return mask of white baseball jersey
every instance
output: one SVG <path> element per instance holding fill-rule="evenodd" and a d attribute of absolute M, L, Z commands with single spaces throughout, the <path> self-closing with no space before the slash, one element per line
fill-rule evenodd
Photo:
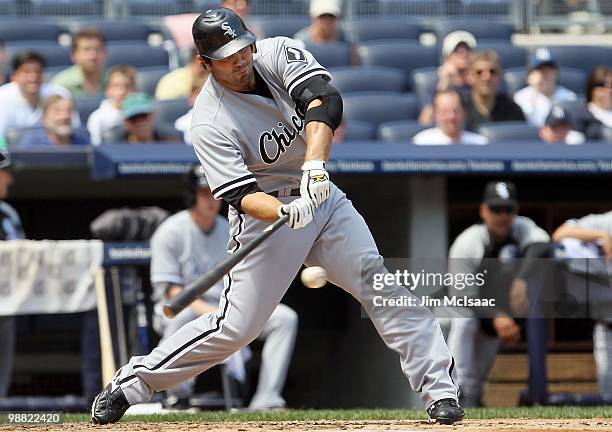
<path fill-rule="evenodd" d="M 284 37 L 277 37 L 256 42 L 257 52 L 253 56 L 254 67 L 270 89 L 274 100 L 254 94 L 239 93 L 222 87 L 211 74 L 196 100 L 194 107 L 191 131 L 193 144 L 197 155 L 202 164 L 214 195 L 218 199 L 233 188 L 256 182 L 263 191 L 270 192 L 282 188 L 300 186 L 301 170 L 306 148 L 304 116 L 296 112 L 296 105 L 289 95 L 296 86 L 313 76 L 322 75 L 331 79 L 331 75 L 314 58 L 309 52 L 299 48 L 295 41 Z"/>

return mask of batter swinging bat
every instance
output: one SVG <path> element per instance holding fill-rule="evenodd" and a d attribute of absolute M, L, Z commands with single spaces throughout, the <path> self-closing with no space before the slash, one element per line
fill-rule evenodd
<path fill-rule="evenodd" d="M 210 270 L 188 285 L 180 293 L 173 297 L 164 305 L 163 310 L 165 316 L 169 318 L 173 318 L 193 301 L 204 293 L 214 285 L 237 264 L 243 259 L 261 243 L 286 223 L 289 219 L 289 215 L 284 215 L 269 226 L 250 242 L 246 244 L 238 251 L 228 256 L 217 264 Z"/>

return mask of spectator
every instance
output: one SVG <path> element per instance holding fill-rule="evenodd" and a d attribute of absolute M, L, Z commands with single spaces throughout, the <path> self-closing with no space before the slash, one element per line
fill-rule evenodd
<path fill-rule="evenodd" d="M 191 134 L 190 136 L 191 123 L 193 112 L 193 108 L 195 101 L 203 86 L 205 82 L 206 78 L 204 78 L 197 80 L 193 82 L 190 94 L 188 100 L 189 106 L 191 107 L 189 111 L 185 114 L 177 119 L 174 124 L 176 130 L 183 132 L 183 139 L 185 143 L 191 145 Z"/>
<path fill-rule="evenodd" d="M 229 9 L 233 11 L 240 16 L 243 21 L 246 19 L 250 12 L 250 0 L 221 0 L 221 7 Z"/>
<path fill-rule="evenodd" d="M 0 151 L 0 241 L 16 240 L 25 238 L 25 236 L 19 216 L 13 207 L 4 201 L 8 196 L 8 191 L 13 179 L 10 170 L 11 163 L 8 153 Z M 8 396 L 8 391 L 10 387 L 14 353 L 15 347 L 15 318 L 12 316 L 0 316 L 0 355 L 0 398 Z"/>
<path fill-rule="evenodd" d="M 90 141 L 86 133 L 74 130 L 71 123 L 74 112 L 74 107 L 72 99 L 68 97 L 59 95 L 52 95 L 43 103 L 43 113 L 42 126 L 26 131 L 15 146 L 22 148 L 40 146 L 88 145 Z"/>
<path fill-rule="evenodd" d="M 603 133 L 603 129 L 608 128 L 612 130 L 612 68 L 608 66 L 599 66 L 593 70 L 589 77 L 586 87 L 586 100 L 587 104 L 584 108 L 572 113 L 575 125 L 577 129 L 586 134 L 587 138 L 595 140 L 602 138 Z"/>
<path fill-rule="evenodd" d="M 567 110 L 560 106 L 553 106 L 545 121 L 545 123 L 539 130 L 539 135 L 541 139 L 547 143 L 581 144 L 585 143 L 585 137 L 583 133 L 571 129 L 571 121 Z"/>
<path fill-rule="evenodd" d="M 73 96 L 90 95 L 97 95 L 102 93 L 104 88 L 104 66 L 107 56 L 105 36 L 95 28 L 84 28 L 77 33 L 72 42 L 72 61 L 74 65 L 55 75 L 52 80 L 52 83 L 59 85 L 69 90 Z"/>
<path fill-rule="evenodd" d="M 464 130 L 465 114 L 465 109 L 463 100 L 460 94 L 455 90 L 446 90 L 437 92 L 433 102 L 436 127 L 424 130 L 420 132 L 413 137 L 413 143 L 421 145 L 438 145 L 461 144 L 487 144 L 488 142 L 484 136 Z"/>
<path fill-rule="evenodd" d="M 434 88 L 431 88 L 428 102 L 423 108 L 419 117 L 420 124 L 431 124 L 433 121 L 433 107 L 431 101 L 435 92 L 450 89 L 454 89 L 459 90 L 462 94 L 469 92 L 469 86 L 467 82 L 467 75 L 470 54 L 477 44 L 476 40 L 471 33 L 464 31 L 454 31 L 445 37 L 442 44 L 442 48 L 443 64 L 438 68 L 437 73 L 438 78 Z"/>
<path fill-rule="evenodd" d="M 0 86 L 6 83 L 7 82 L 6 67 L 6 58 L 7 56 L 6 51 L 4 46 L 4 42 L 0 37 Z"/>
<path fill-rule="evenodd" d="M 293 38 L 307 44 L 319 44 L 339 42 L 347 42 L 346 38 L 340 27 L 340 22 L 342 14 L 339 0 L 310 0 L 310 9 L 311 25 L 305 28 L 296 33 Z"/>
<path fill-rule="evenodd" d="M 475 224 L 463 231 L 454 241 L 449 251 L 448 272 L 467 281 L 466 275 L 483 275 L 484 285 L 449 286 L 449 296 L 457 296 L 482 299 L 495 298 L 497 302 L 489 307 L 479 308 L 463 307 L 452 311 L 459 319 L 449 319 L 448 347 L 455 360 L 460 392 L 461 406 L 481 406 L 482 386 L 487 377 L 501 343 L 511 344 L 521 340 L 521 328 L 513 316 L 524 314 L 528 306 L 527 287 L 533 271 L 532 263 L 538 260 L 517 260 L 517 258 L 534 258 L 547 257 L 549 253 L 549 235 L 529 219 L 518 215 L 519 208 L 516 187 L 512 182 L 494 181 L 486 185 L 480 209 L 481 224 Z"/>
<path fill-rule="evenodd" d="M 70 93 L 62 87 L 55 85 L 43 83 L 43 69 L 45 65 L 45 61 L 41 54 L 33 51 L 22 51 L 12 59 L 12 71 L 11 82 L 0 87 L 0 136 L 4 137 L 8 128 L 24 128 L 39 125 L 42 117 L 42 104 L 51 94 L 57 94 L 68 97 Z M 80 126 L 80 119 L 76 114 L 71 121 L 74 127 Z"/>
<path fill-rule="evenodd" d="M 562 243 L 574 239 L 580 242 L 578 246 L 580 249 L 595 250 L 593 255 L 581 253 L 578 259 L 583 262 L 586 255 L 595 258 L 588 268 L 596 268 L 596 260 L 604 262 L 602 276 L 609 281 L 611 276 L 609 263 L 612 256 L 612 211 L 602 214 L 591 214 L 577 220 L 569 220 L 555 230 L 552 236 L 553 240 Z M 610 365 L 612 353 L 612 319 L 607 309 L 605 316 L 599 316 L 593 331 L 594 355 L 597 372 L 597 379 L 600 395 L 608 401 L 612 400 L 612 369 Z M 567 258 L 573 258 L 570 252 Z M 608 281 L 606 288 L 610 286 Z M 597 293 L 594 289 L 593 294 Z"/>
<path fill-rule="evenodd" d="M 90 134 L 92 145 L 98 145 L 101 143 L 103 134 L 113 128 L 122 124 L 121 104 L 126 96 L 135 91 L 135 83 L 136 73 L 135 69 L 130 66 L 121 65 L 113 67 L 108 74 L 108 82 L 106 90 L 106 99 L 101 102 L 100 107 L 89 116 L 87 123 L 87 128 Z"/>
<path fill-rule="evenodd" d="M 156 231 L 151 241 L 151 280 L 158 303 L 155 309 L 163 330 L 163 341 L 187 323 L 205 314 L 217 312 L 223 289 L 223 281 L 219 282 L 170 321 L 161 314 L 161 306 L 167 299 L 176 295 L 188 284 L 227 256 L 227 250 L 229 226 L 227 220 L 219 215 L 220 201 L 214 199 L 201 167 L 197 164 L 187 173 L 185 181 L 185 199 L 187 208 L 164 221 Z M 262 364 L 257 389 L 248 408 L 252 410 L 267 410 L 285 407 L 285 401 L 281 395 L 292 354 L 297 331 L 298 318 L 296 313 L 286 305 L 279 303 L 265 325 L 259 338 L 265 340 L 263 349 Z M 188 397 L 193 393 L 194 378 L 180 385 L 172 391 L 168 402 L 182 402 L 179 407 L 186 405 Z M 226 360 L 229 373 L 240 381 L 244 381 L 243 349 Z"/>
<path fill-rule="evenodd" d="M 146 93 L 131 93 L 125 97 L 121 105 L 121 111 L 123 120 L 123 124 L 114 128 L 103 134 L 102 143 L 109 143 L 126 142 L 129 143 L 142 143 L 159 141 L 163 141 L 163 137 L 161 137 L 155 129 L 154 107 L 151 99 Z"/>
<path fill-rule="evenodd" d="M 184 97 L 189 97 L 193 83 L 198 82 L 205 81 L 208 76 L 208 71 L 202 66 L 196 49 L 192 47 L 191 56 L 191 60 L 189 64 L 183 67 L 170 72 L 162 77 L 156 87 L 155 96 L 156 100 L 163 100 L 174 99 Z"/>
<path fill-rule="evenodd" d="M 499 86 L 502 76 L 502 71 L 498 56 L 493 50 L 486 51 L 476 52 L 471 55 L 467 81 L 471 87 L 466 104 L 467 113 L 466 128 L 475 131 L 483 123 L 507 121 L 525 121 L 522 110 L 506 94 L 499 92 Z"/>
<path fill-rule="evenodd" d="M 546 117 L 554 104 L 576 100 L 576 94 L 570 90 L 557 84 L 559 72 L 558 66 L 552 57 L 549 50 L 545 48 L 538 48 L 531 59 L 527 79 L 528 86 L 516 92 L 514 96 L 514 100 L 521 108 L 527 119 L 530 124 L 540 127 L 544 124 Z"/>

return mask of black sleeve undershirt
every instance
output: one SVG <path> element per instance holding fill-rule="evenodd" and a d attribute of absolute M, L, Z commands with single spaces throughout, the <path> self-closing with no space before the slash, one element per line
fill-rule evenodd
<path fill-rule="evenodd" d="M 241 206 L 241 202 L 244 197 L 249 194 L 258 192 L 262 192 L 257 183 L 253 182 L 245 185 L 234 188 L 221 195 L 222 199 L 237 210 L 240 214 L 244 213 Z"/>

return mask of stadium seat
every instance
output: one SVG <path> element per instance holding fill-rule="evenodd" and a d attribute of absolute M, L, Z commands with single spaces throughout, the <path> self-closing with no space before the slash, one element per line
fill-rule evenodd
<path fill-rule="evenodd" d="M 516 46 L 509 43 L 497 42 L 492 42 L 486 41 L 482 42 L 478 41 L 478 50 L 494 50 L 498 55 L 501 63 L 502 69 L 505 69 L 517 67 L 523 67 L 527 65 L 528 54 L 526 49 L 521 47 Z"/>
<path fill-rule="evenodd" d="M 412 72 L 412 88 L 418 99 L 420 106 L 422 107 L 430 103 L 431 96 L 434 94 L 438 77 L 436 67 L 428 67 L 416 69 Z"/>
<path fill-rule="evenodd" d="M 62 16 L 66 15 L 75 16 L 85 16 L 100 15 L 101 11 L 101 2 L 94 0 L 31 0 L 32 15 L 51 16 Z"/>
<path fill-rule="evenodd" d="M 559 83 L 563 86 L 573 91 L 579 95 L 584 94 L 586 85 L 587 76 L 585 72 L 579 69 L 561 67 L 559 73 Z M 522 88 L 526 86 L 527 68 L 512 68 L 504 72 L 504 80 L 509 94 L 511 95 Z"/>
<path fill-rule="evenodd" d="M 548 48 L 554 60 L 558 63 L 560 67 L 568 67 L 583 70 L 588 76 L 594 68 L 600 65 L 605 65 L 612 66 L 612 47 L 596 46 L 556 46 Z"/>
<path fill-rule="evenodd" d="M 0 38 L 6 43 L 12 41 L 34 40 L 41 41 L 51 41 L 56 43 L 61 32 L 59 27 L 56 24 L 41 22 L 34 25 L 27 25 L 19 20 L 15 20 L 7 21 L 3 20 L 0 24 Z"/>
<path fill-rule="evenodd" d="M 412 137 L 421 131 L 433 127 L 430 125 L 424 125 L 420 124 L 416 121 L 402 120 L 397 120 L 399 121 L 386 122 L 379 125 L 377 133 L 379 141 L 392 141 L 399 142 L 403 141 L 408 142 L 412 139 Z"/>
<path fill-rule="evenodd" d="M 400 16 L 440 16 L 445 14 L 446 8 L 446 0 L 379 0 L 379 5 L 380 13 L 384 16 L 391 16 L 395 17 Z"/>
<path fill-rule="evenodd" d="M 99 108 L 100 104 L 105 97 L 102 95 L 97 95 L 95 96 L 78 96 L 74 98 L 75 103 L 75 107 L 79 114 L 81 121 L 82 125 L 86 125 L 88 119 L 92 112 Z"/>
<path fill-rule="evenodd" d="M 388 40 L 393 39 L 412 40 L 414 43 L 418 41 L 422 30 L 421 26 L 415 23 L 403 20 L 391 19 L 358 19 L 349 21 L 343 22 L 343 29 L 352 41 L 359 42 L 363 42 L 375 40 Z"/>
<path fill-rule="evenodd" d="M 283 17 L 260 16 L 249 19 L 249 27 L 253 29 L 258 35 L 261 38 L 280 36 L 284 36 L 292 38 L 296 33 L 310 24 L 310 20 L 306 16 L 302 17 L 293 17 L 289 18 Z"/>
<path fill-rule="evenodd" d="M 344 104 L 344 119 L 347 121 L 360 121 L 370 123 L 377 127 L 382 123 L 397 120 L 405 120 L 416 119 L 418 115 L 418 104 L 416 98 L 413 94 L 386 92 L 360 92 L 343 96 Z"/>
<path fill-rule="evenodd" d="M 136 68 L 155 66 L 169 66 L 169 55 L 167 51 L 159 47 L 153 47 L 140 44 L 130 45 L 109 45 L 108 50 L 107 67 L 124 64 L 132 66 Z"/>
<path fill-rule="evenodd" d="M 155 105 L 156 125 L 163 127 L 169 127 L 174 128 L 174 121 L 188 112 L 190 108 L 186 98 L 178 98 L 176 99 L 166 100 L 160 101 L 156 101 Z"/>
<path fill-rule="evenodd" d="M 351 92 L 370 91 L 386 91 L 401 92 L 404 88 L 404 74 L 398 69 L 373 66 L 368 66 L 364 67 L 339 67 L 328 70 L 332 75 L 332 79 L 331 84 L 343 94 Z"/>
<path fill-rule="evenodd" d="M 61 46 L 52 41 L 33 41 L 25 40 L 23 41 L 16 41 L 5 43 L 5 49 L 7 54 L 7 58 L 10 59 L 16 54 L 25 50 L 31 50 L 36 51 L 43 55 L 47 67 L 66 67 L 72 65 L 71 55 L 71 51 L 69 47 Z"/>
<path fill-rule="evenodd" d="M 0 0 L 0 15 L 16 15 L 17 13 L 17 0 Z"/>
<path fill-rule="evenodd" d="M 538 133 L 538 128 L 523 122 L 496 122 L 494 123 L 487 123 L 483 124 L 478 128 L 477 132 L 489 139 L 490 142 L 511 141 L 536 141 L 540 140 Z"/>
<path fill-rule="evenodd" d="M 372 140 L 376 139 L 376 127 L 369 123 L 358 121 L 349 121 L 344 123 L 345 127 L 344 134 L 344 141 L 355 140 Z"/>
<path fill-rule="evenodd" d="M 347 66 L 351 64 L 351 46 L 347 43 L 327 43 L 325 44 L 307 44 L 306 49 L 311 52 L 319 63 L 326 68 L 342 66 Z"/>
<path fill-rule="evenodd" d="M 135 22 L 132 20 L 117 21 L 119 20 L 79 20 L 75 25 L 71 26 L 71 34 L 74 36 L 80 29 L 88 27 L 94 27 L 104 35 L 107 41 L 120 41 L 124 42 L 129 41 L 133 43 L 136 41 L 146 42 L 150 32 L 149 26 L 144 23 Z"/>
<path fill-rule="evenodd" d="M 471 16 L 478 17 L 500 15 L 509 15 L 512 0 L 462 0 L 462 7 L 461 11 L 463 16 Z"/>
<path fill-rule="evenodd" d="M 309 12 L 309 0 L 253 0 L 251 3 L 251 16 L 268 16 L 277 15 L 280 17 L 307 17 Z"/>
<path fill-rule="evenodd" d="M 155 66 L 150 67 L 140 68 L 137 70 L 136 81 L 136 85 L 137 91 L 146 93 L 150 95 L 150 96 L 154 96 L 157 84 L 162 77 L 170 71 L 169 67 L 161 66 L 162 67 Z"/>
<path fill-rule="evenodd" d="M 479 41 L 487 39 L 492 40 L 503 40 L 510 41 L 514 30 L 513 26 L 509 23 L 498 21 L 493 22 L 490 20 L 451 19 L 447 20 L 439 20 L 433 24 L 434 32 L 436 35 L 438 43 L 441 44 L 444 38 L 450 33 L 457 30 L 464 30 L 473 34 L 475 38 Z"/>
<path fill-rule="evenodd" d="M 437 51 L 434 47 L 427 47 L 414 43 L 410 43 L 402 41 L 376 41 L 365 43 L 358 47 L 358 52 L 361 64 L 367 66 L 380 66 L 397 68 L 404 71 L 405 87 L 410 89 L 411 83 L 411 74 L 413 70 L 420 68 L 437 66 L 439 59 Z"/>
<path fill-rule="evenodd" d="M 127 0 L 127 7 L 129 15 L 146 16 L 158 16 L 173 15 L 181 13 L 182 11 L 180 6 L 178 0 Z"/>

